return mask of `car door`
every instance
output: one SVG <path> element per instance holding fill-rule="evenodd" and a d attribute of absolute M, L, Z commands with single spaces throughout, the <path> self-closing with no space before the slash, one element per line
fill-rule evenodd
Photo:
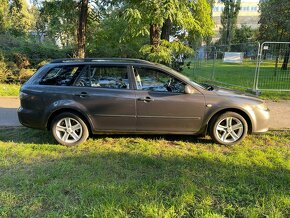
<path fill-rule="evenodd" d="M 134 75 L 137 87 L 136 96 L 136 103 L 137 119 L 136 130 L 142 132 L 165 132 L 172 133 L 177 132 L 182 133 L 189 133 L 196 132 L 200 129 L 204 113 L 205 104 L 204 95 L 197 91 L 192 94 L 185 94 L 185 83 L 168 73 L 155 68 L 141 67 L 134 67 Z"/>
<path fill-rule="evenodd" d="M 77 80 L 74 85 L 77 89 L 75 92 L 75 100 L 85 107 L 94 123 L 95 131 L 117 131 L 119 132 L 134 131 L 136 123 L 135 104 L 135 94 L 129 79 L 128 68 L 126 65 L 91 65 Z"/>

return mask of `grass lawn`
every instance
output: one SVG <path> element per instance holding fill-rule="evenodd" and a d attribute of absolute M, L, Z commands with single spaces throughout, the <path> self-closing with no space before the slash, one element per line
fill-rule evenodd
<path fill-rule="evenodd" d="M 16 84 L 1 84 L 0 82 L 0 96 L 18 96 L 19 94 L 20 85 Z"/>
<path fill-rule="evenodd" d="M 49 133 L 25 128 L 0 129 L 0 217 L 58 217 L 62 216 L 71 217 L 236 217 L 290 217 L 290 131 L 272 132 L 263 135 L 249 136 L 241 144 L 231 147 L 220 146 L 212 143 L 208 138 L 203 138 L 175 136 L 135 136 L 100 136 L 92 138 L 82 145 L 77 147 L 65 147 L 54 144 Z"/>

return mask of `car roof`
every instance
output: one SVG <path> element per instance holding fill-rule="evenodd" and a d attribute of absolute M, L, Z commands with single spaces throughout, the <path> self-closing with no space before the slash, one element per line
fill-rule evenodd
<path fill-rule="evenodd" d="M 68 63 L 72 64 L 77 63 L 75 64 L 84 63 L 89 63 L 87 62 L 94 63 L 104 63 L 108 64 L 121 63 L 126 64 L 131 63 L 148 64 L 152 64 L 152 65 L 154 64 L 150 62 L 145 60 L 129 58 L 65 58 L 63 59 L 57 59 L 50 61 L 51 64 L 56 63 Z"/>

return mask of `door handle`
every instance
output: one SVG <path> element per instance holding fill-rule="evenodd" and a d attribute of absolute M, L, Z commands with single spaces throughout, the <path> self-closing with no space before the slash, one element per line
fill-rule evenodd
<path fill-rule="evenodd" d="M 75 94 L 75 96 L 77 96 L 81 98 L 84 98 L 89 96 L 87 92 L 82 92 L 79 94 Z"/>
<path fill-rule="evenodd" d="M 149 102 L 153 101 L 155 100 L 149 97 L 144 97 L 146 98 L 139 98 L 136 100 L 141 101 L 142 101 L 146 103 Z"/>

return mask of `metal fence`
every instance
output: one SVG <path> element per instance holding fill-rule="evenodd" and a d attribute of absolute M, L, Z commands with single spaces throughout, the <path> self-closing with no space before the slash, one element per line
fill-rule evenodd
<path fill-rule="evenodd" d="M 200 82 L 211 82 L 226 86 L 234 86 L 243 89 L 250 89 L 256 92 L 260 90 L 285 91 L 290 91 L 290 63 L 288 67 L 290 47 L 290 42 L 265 42 L 261 44 L 257 42 L 255 43 L 238 44 L 202 47 L 198 50 L 193 61 L 193 74 L 191 71 L 191 76 L 196 80 Z"/>
<path fill-rule="evenodd" d="M 290 63 L 288 67 L 290 48 L 290 42 L 263 42 L 260 47 L 259 57 L 258 57 L 256 74 L 254 90 L 262 90 L 283 91 L 290 91 Z"/>

